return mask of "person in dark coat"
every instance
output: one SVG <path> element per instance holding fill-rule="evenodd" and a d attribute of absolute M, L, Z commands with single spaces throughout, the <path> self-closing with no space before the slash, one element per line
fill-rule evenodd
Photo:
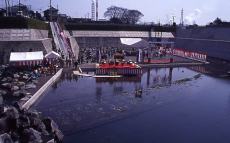
<path fill-rule="evenodd" d="M 75 61 L 74 64 L 74 65 L 76 69 L 78 65 L 78 61 Z"/>

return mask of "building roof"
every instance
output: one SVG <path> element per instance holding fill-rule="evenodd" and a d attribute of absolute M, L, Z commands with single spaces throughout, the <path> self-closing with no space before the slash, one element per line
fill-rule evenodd
<path fill-rule="evenodd" d="M 50 11 L 51 8 L 51 11 L 57 11 L 59 10 L 53 7 L 47 9 L 43 12 L 47 12 Z"/>
<path fill-rule="evenodd" d="M 27 7 L 27 6 L 21 3 L 13 6 L 11 7 L 19 7 L 20 4 L 20 7 Z"/>
<path fill-rule="evenodd" d="M 11 52 L 10 57 L 10 62 L 14 62 L 25 61 L 32 61 L 43 60 L 43 53 L 42 51 L 39 51 L 35 52 Z"/>
<path fill-rule="evenodd" d="M 67 14 L 57 14 L 61 17 L 68 17 Z"/>
<path fill-rule="evenodd" d="M 20 2 L 20 6 L 19 8 L 19 4 L 15 5 L 11 7 L 10 8 L 11 12 L 14 13 L 18 13 L 20 7 L 20 11 L 26 11 L 24 12 L 29 11 L 29 8 L 25 5 L 21 3 Z"/>
<path fill-rule="evenodd" d="M 0 8 L 0 12 L 6 12 L 6 10 L 2 8 Z"/>

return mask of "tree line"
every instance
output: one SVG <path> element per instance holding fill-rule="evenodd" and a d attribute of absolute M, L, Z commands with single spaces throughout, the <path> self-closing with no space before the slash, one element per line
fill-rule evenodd
<path fill-rule="evenodd" d="M 107 8 L 107 10 L 104 14 L 104 17 L 108 18 L 112 23 L 123 24 L 135 24 L 144 16 L 140 11 L 136 10 L 132 10 L 125 8 L 114 6 L 110 6 L 112 7 Z"/>
<path fill-rule="evenodd" d="M 230 27 L 230 22 L 224 21 L 217 17 L 215 20 L 207 25 L 209 27 Z"/>

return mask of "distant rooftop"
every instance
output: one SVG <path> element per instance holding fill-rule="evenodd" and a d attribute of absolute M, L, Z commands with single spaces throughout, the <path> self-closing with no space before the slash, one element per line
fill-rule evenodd
<path fill-rule="evenodd" d="M 57 11 L 59 10 L 53 7 L 47 9 L 43 12 L 51 11 L 49 10 L 53 11 Z"/>
<path fill-rule="evenodd" d="M 0 11 L 7 11 L 5 9 L 1 8 L 0 7 Z"/>
<path fill-rule="evenodd" d="M 14 7 L 20 7 L 18 6 L 22 7 L 26 7 L 28 6 L 21 3 L 11 6 Z"/>

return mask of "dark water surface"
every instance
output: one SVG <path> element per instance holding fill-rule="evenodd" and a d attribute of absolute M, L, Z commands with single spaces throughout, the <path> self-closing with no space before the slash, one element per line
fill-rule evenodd
<path fill-rule="evenodd" d="M 184 68 L 177 68 L 171 69 L 167 68 L 146 70 L 141 77 L 129 78 L 122 79 L 115 81 L 102 79 L 74 77 L 71 73 L 65 73 L 60 81 L 48 91 L 46 95 L 33 107 L 44 114 L 43 115 L 52 117 L 54 119 L 65 134 L 65 142 L 70 143 L 157 143 L 230 143 L 230 81 L 216 78 L 200 74 L 191 70 Z"/>

